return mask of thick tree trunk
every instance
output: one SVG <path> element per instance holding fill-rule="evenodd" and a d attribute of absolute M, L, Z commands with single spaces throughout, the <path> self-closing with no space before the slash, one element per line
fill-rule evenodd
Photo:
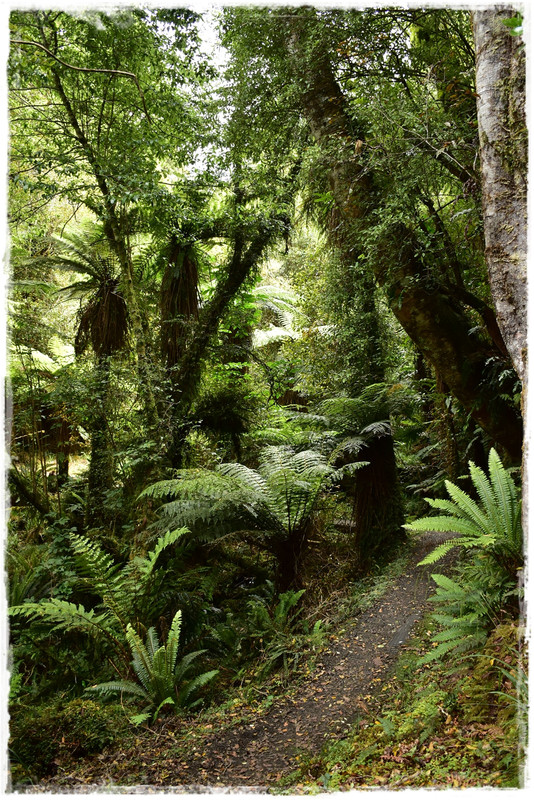
<path fill-rule="evenodd" d="M 506 388 L 488 376 L 488 366 L 503 359 L 499 349 L 473 332 L 472 320 L 446 286 L 425 285 L 425 267 L 420 261 L 415 235 L 402 223 L 393 223 L 383 235 L 373 270 L 378 283 L 385 291 L 392 311 L 425 358 L 436 368 L 455 396 L 492 439 L 503 447 L 515 462 L 520 461 L 522 449 L 522 420 L 500 397 L 503 393 L 512 391 L 512 380 Z M 336 81 L 327 55 L 315 39 L 315 53 L 310 48 L 307 28 L 313 21 L 310 10 L 298 10 L 292 15 L 289 25 L 288 48 L 291 63 L 301 88 L 301 103 L 314 138 L 323 147 L 329 171 L 330 188 L 340 220 L 351 230 L 356 241 L 368 215 L 379 208 L 380 198 L 371 173 L 360 158 L 363 142 L 357 132 L 345 98 Z"/>
<path fill-rule="evenodd" d="M 367 565 L 370 559 L 382 553 L 394 543 L 399 541 L 406 535 L 403 528 L 404 518 L 403 505 L 396 467 L 392 436 L 388 434 L 373 437 L 359 455 L 361 460 L 369 461 L 369 465 L 357 471 L 354 500 L 355 544 L 361 566 Z"/>
<path fill-rule="evenodd" d="M 476 80 L 484 226 L 487 266 L 497 317 L 507 349 L 520 379 L 525 381 L 527 356 L 527 144 L 525 84 L 525 49 L 520 37 L 512 35 L 502 21 L 515 15 L 514 8 L 493 8 L 473 11 L 473 25 L 476 54 Z"/>
<path fill-rule="evenodd" d="M 476 10 L 472 14 L 476 56 L 477 111 L 479 132 L 486 262 L 499 326 L 515 368 L 523 384 L 522 404 L 524 409 L 527 401 L 527 177 L 528 142 L 526 123 L 525 50 L 520 37 L 511 35 L 502 20 L 514 17 L 517 12 L 511 6 Z M 528 529 L 529 509 L 528 440 L 526 441 L 522 466 L 523 488 L 522 520 L 525 536 Z"/>

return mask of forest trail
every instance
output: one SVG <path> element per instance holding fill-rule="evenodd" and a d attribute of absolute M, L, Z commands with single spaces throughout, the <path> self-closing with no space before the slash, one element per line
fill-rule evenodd
<path fill-rule="evenodd" d="M 442 570 L 443 566 L 417 567 L 418 562 L 439 543 L 451 535 L 427 532 L 414 539 L 405 572 L 397 578 L 379 602 L 360 615 L 321 657 L 310 679 L 286 701 L 278 699 L 269 711 L 252 722 L 247 721 L 199 739 L 193 755 L 170 757 L 169 750 L 159 758 L 147 749 L 138 765 L 143 784 L 151 791 L 165 789 L 198 791 L 200 787 L 251 787 L 252 791 L 266 791 L 267 787 L 297 768 L 299 753 L 318 754 L 327 740 L 342 739 L 358 715 L 366 712 L 366 699 L 380 688 L 414 626 L 428 607 L 428 599 L 433 587 L 431 572 Z M 110 771 L 110 758 L 101 756 L 89 763 L 71 780 L 65 776 L 70 792 L 82 793 L 107 786 L 128 782 L 127 770 L 133 753 L 112 753 L 113 766 Z M 35 787 L 22 789 L 27 792 L 50 790 L 52 785 Z M 143 788 L 129 786 L 122 791 L 139 792 Z M 65 791 L 68 787 L 55 785 L 54 791 Z"/>
<path fill-rule="evenodd" d="M 380 687 L 417 620 L 422 617 L 434 585 L 430 573 L 440 571 L 442 566 L 418 567 L 418 562 L 439 543 L 450 538 L 450 534 L 427 532 L 414 540 L 406 571 L 398 578 L 383 598 L 359 617 L 320 659 L 312 676 L 288 701 L 277 703 L 262 717 L 255 722 L 237 726 L 202 742 L 198 755 L 187 764 L 181 764 L 174 775 L 169 776 L 171 784 L 190 784 L 236 786 L 266 786 L 297 768 L 299 752 L 318 753 L 328 739 L 343 738 L 359 713 L 366 710 L 365 698 Z"/>

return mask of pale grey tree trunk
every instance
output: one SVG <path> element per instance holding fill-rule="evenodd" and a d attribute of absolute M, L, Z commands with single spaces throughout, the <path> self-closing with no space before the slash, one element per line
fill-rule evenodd
<path fill-rule="evenodd" d="M 506 346 L 519 377 L 525 384 L 527 356 L 527 138 L 525 100 L 525 52 L 521 37 L 512 35 L 502 21 L 514 17 L 516 12 L 510 7 L 495 7 L 473 11 L 473 24 L 476 54 L 476 84 L 479 133 L 486 262 L 498 321 Z"/>
<path fill-rule="evenodd" d="M 525 415 L 527 402 L 527 155 L 525 52 L 521 37 L 512 35 L 502 21 L 517 14 L 512 7 L 494 7 L 473 12 L 473 24 L 476 55 L 476 80 L 481 169 L 486 262 L 498 321 L 507 349 L 523 385 L 522 406 Z M 523 447 L 523 495 L 522 522 L 525 539 L 528 531 L 529 463 L 527 438 Z M 526 624 L 523 604 L 521 610 L 522 623 Z M 522 570 L 518 582 L 523 583 Z"/>

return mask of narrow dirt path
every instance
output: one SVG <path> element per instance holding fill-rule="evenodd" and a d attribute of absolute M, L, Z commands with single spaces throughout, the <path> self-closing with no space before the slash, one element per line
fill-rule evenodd
<path fill-rule="evenodd" d="M 202 743 L 201 752 L 186 765 L 182 764 L 167 780 L 175 784 L 223 785 L 227 786 L 268 785 L 297 767 L 295 756 L 304 751 L 318 754 L 327 739 L 342 738 L 356 717 L 365 707 L 364 697 L 370 694 L 385 678 L 414 625 L 426 609 L 428 597 L 434 585 L 429 574 L 442 568 L 417 567 L 418 561 L 448 536 L 427 532 L 414 542 L 406 572 L 398 578 L 379 604 L 364 612 L 336 643 L 331 650 L 324 653 L 312 677 L 291 699 L 283 703 L 278 702 L 266 715 L 256 721 L 212 736 Z"/>
<path fill-rule="evenodd" d="M 299 753 L 317 754 L 328 739 L 343 738 L 359 713 L 366 710 L 365 697 L 372 694 L 386 678 L 412 628 L 429 606 L 428 599 L 433 587 L 430 573 L 446 566 L 417 567 L 418 561 L 448 536 L 428 531 L 414 540 L 405 572 L 396 580 L 379 603 L 362 614 L 322 657 L 309 681 L 285 701 L 277 700 L 271 709 L 253 722 L 240 723 L 232 728 L 213 733 L 199 740 L 193 755 L 172 757 L 168 749 L 163 758 L 154 758 L 154 753 L 142 757 L 138 774 L 144 786 L 123 786 L 122 792 L 149 793 L 157 791 L 194 792 L 207 787 L 250 787 L 249 791 L 262 793 L 277 780 L 295 769 Z M 28 793 L 47 791 L 85 793 L 92 790 L 111 791 L 114 784 L 128 783 L 128 766 L 131 762 L 132 753 L 114 753 L 99 756 L 70 778 L 64 774 L 61 783 L 40 784 L 35 787 L 16 787 L 20 791 Z M 451 552 L 448 559 L 449 563 L 455 558 Z"/>

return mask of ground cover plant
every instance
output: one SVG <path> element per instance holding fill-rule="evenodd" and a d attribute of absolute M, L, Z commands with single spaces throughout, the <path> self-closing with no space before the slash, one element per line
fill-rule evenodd
<path fill-rule="evenodd" d="M 526 358 L 526 140 L 522 16 L 514 9 L 252 7 L 238 4 L 216 10 L 152 7 L 15 9 L 11 12 L 8 68 L 10 261 L 8 399 L 10 517 L 6 542 L 10 632 L 10 758 L 13 783 L 140 782 L 252 782 L 265 774 L 271 788 L 309 790 L 384 785 L 518 786 L 525 724 L 523 546 L 521 495 L 523 386 Z M 162 765 L 156 775 L 142 749 Z M 506 220 L 517 221 L 503 240 Z M 417 622 L 420 639 L 408 643 Z"/>

